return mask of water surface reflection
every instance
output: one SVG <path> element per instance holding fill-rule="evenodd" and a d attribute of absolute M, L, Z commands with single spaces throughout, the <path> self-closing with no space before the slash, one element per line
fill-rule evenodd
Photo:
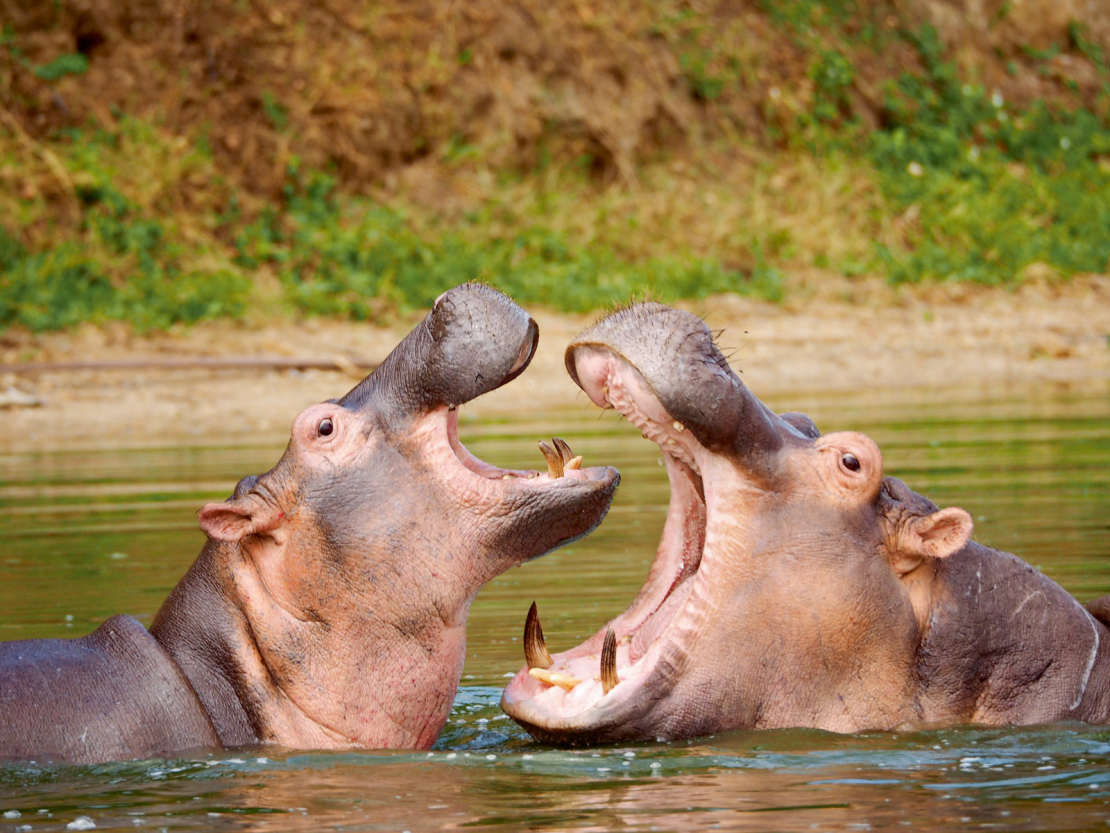
<path fill-rule="evenodd" d="M 464 682 L 446 730 L 432 753 L 305 753 L 264 747 L 169 761 L 70 767 L 48 763 L 0 765 L 0 831 L 89 829 L 346 830 L 516 829 L 557 830 L 857 830 L 920 827 L 931 829 L 1079 830 L 1105 826 L 1110 795 L 1110 730 L 1103 727 L 958 728 L 901 735 L 882 733 L 841 736 L 815 731 L 740 732 L 694 741 L 561 750 L 535 745 L 496 708 L 501 684 L 522 662 L 519 636 L 529 602 L 539 601 L 549 644 L 560 649 L 582 640 L 628 604 L 644 577 L 662 527 L 669 490 L 655 447 L 612 416 L 581 407 L 565 413 L 532 415 L 511 421 L 465 419 L 462 437 L 476 453 L 504 465 L 540 465 L 535 440 L 559 434 L 591 463 L 614 463 L 624 477 L 610 517 L 591 538 L 502 576 L 481 593 L 472 610 Z M 1055 391 L 886 393 L 878 396 L 796 396 L 772 406 L 809 411 L 824 431 L 852 428 L 868 432 L 883 448 L 887 469 L 943 505 L 962 505 L 975 515 L 978 540 L 1019 553 L 1084 600 L 1110 592 L 1110 390 L 1103 388 Z M 0 456 L 0 639 L 82 635 L 112 613 L 128 611 L 147 622 L 202 545 L 194 513 L 205 501 L 225 497 L 240 476 L 270 468 L 282 449 L 246 447 L 13 455 Z"/>
<path fill-rule="evenodd" d="M 277 750 L 196 761 L 149 762 L 77 768 L 20 765 L 0 771 L 6 829 L 60 830 L 86 816 L 100 828 L 308 830 L 326 828 L 369 831 L 474 828 L 609 830 L 736 830 L 891 829 L 909 826 L 934 829 L 1080 830 L 1103 825 L 1110 800 L 1109 731 L 1082 727 L 1013 730 L 953 729 L 899 737 L 890 735 L 841 737 L 814 732 L 741 733 L 690 743 L 613 746 L 590 750 L 558 750 L 536 747 L 510 751 L 437 750 L 431 753 L 290 754 Z"/>

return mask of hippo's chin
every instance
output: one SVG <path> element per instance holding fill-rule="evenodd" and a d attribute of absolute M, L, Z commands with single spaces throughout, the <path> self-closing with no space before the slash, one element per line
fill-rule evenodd
<path fill-rule="evenodd" d="M 704 563 L 707 523 L 706 487 L 701 466 L 713 466 L 713 457 L 683 425 L 671 417 L 636 368 L 606 348 L 592 348 L 577 359 L 578 381 L 596 405 L 615 409 L 660 447 L 672 491 L 663 534 L 646 582 L 629 608 L 588 640 L 573 649 L 550 656 L 550 666 L 544 649 L 542 659 L 528 655 L 529 666 L 517 674 L 503 692 L 502 708 L 540 741 L 579 744 L 601 739 L 618 739 L 635 715 L 668 690 L 707 614 L 706 594 L 700 591 L 708 565 Z M 612 630 L 616 651 L 605 649 L 606 635 Z"/>

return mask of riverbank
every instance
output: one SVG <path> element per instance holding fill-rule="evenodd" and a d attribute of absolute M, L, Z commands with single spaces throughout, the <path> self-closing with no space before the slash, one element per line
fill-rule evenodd
<path fill-rule="evenodd" d="M 295 415 L 309 404 L 342 395 L 361 378 L 357 366 L 379 362 L 419 319 L 419 315 L 387 327 L 313 319 L 254 327 L 221 321 L 139 338 L 123 325 L 35 335 L 10 330 L 0 338 L 0 357 L 7 368 L 0 376 L 0 393 L 40 403 L 0 407 L 0 452 L 282 442 Z M 975 389 L 1035 385 L 1110 385 L 1110 276 L 1089 276 L 1062 283 L 1028 281 L 1016 290 L 950 284 L 924 289 L 892 288 L 879 280 L 813 280 L 809 289 L 803 275 L 790 303 L 779 305 L 726 295 L 686 305 L 722 333 L 717 340 L 755 394 L 788 402 L 791 393 L 937 387 Z M 467 406 L 468 414 L 481 416 L 562 409 L 584 401 L 563 367 L 563 347 L 595 317 L 559 314 L 533 309 L 541 331 L 540 347 L 530 368 L 518 381 Z M 43 369 L 42 363 L 132 363 L 129 367 Z M 289 366 L 263 366 L 259 360 L 289 360 Z M 293 366 L 307 360 L 330 368 Z M 212 359 L 225 359 L 230 365 L 211 366 Z M 210 363 L 191 366 L 188 358 Z"/>

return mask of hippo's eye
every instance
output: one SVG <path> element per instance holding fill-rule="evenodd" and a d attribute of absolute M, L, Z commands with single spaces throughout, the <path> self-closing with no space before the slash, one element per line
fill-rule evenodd
<path fill-rule="evenodd" d="M 318 424 L 318 435 L 324 437 L 331 435 L 335 429 L 332 420 L 329 418 L 325 418 Z"/>
<path fill-rule="evenodd" d="M 843 453 L 840 459 L 841 465 L 845 468 L 853 472 L 859 472 L 861 468 L 861 464 L 856 456 L 850 453 Z"/>

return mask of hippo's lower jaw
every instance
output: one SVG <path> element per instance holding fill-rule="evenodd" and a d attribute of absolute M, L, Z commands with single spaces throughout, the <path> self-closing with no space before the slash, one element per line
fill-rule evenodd
<path fill-rule="evenodd" d="M 630 363 L 604 348 L 592 348 L 577 360 L 578 380 L 595 404 L 618 411 L 661 448 L 671 488 L 669 510 L 657 554 L 644 586 L 630 607 L 587 641 L 568 651 L 553 655 L 547 668 L 547 654 L 525 640 L 529 666 L 516 675 L 503 692 L 502 706 L 506 713 L 542 742 L 581 743 L 635 736 L 636 716 L 666 694 L 685 663 L 685 648 L 696 635 L 710 610 L 699 579 L 709 566 L 705 560 L 707 520 L 706 487 L 713 487 L 702 478 L 703 466 L 714 468 L 714 454 L 707 452 L 685 427 L 668 414 L 641 375 Z M 615 638 L 616 652 L 603 646 L 610 630 Z M 532 613 L 529 629 L 534 636 L 539 626 Z M 668 732 L 655 728 L 654 735 L 665 738 Z"/>
<path fill-rule="evenodd" d="M 487 566 L 499 574 L 509 565 L 529 561 L 586 535 L 596 527 L 604 517 L 620 480 L 619 472 L 609 466 L 582 468 L 582 456 L 575 456 L 566 442 L 556 437 L 551 444 L 539 442 L 547 470 L 501 468 L 477 457 L 463 444 L 458 435 L 458 409 L 453 407 L 431 412 L 413 432 L 412 441 L 421 445 L 430 465 L 438 471 L 442 483 L 454 493 L 460 505 L 469 506 L 476 516 L 513 516 L 519 519 L 510 525 L 512 543 L 504 546 L 488 544 L 498 557 Z M 474 573 L 481 576 L 483 568 L 475 563 Z"/>

